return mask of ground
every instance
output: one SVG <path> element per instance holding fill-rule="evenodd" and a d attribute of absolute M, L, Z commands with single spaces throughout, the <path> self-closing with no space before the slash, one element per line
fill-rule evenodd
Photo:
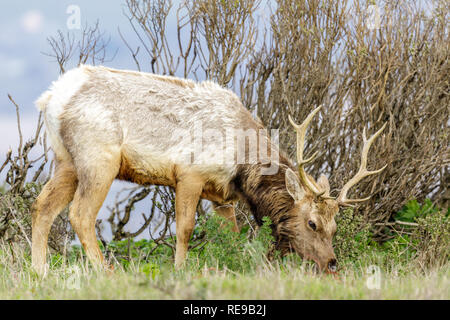
<path fill-rule="evenodd" d="M 4 247 L 0 254 L 0 299 L 450 299 L 450 268 L 444 266 L 436 270 L 424 272 L 417 270 L 408 273 L 382 270 L 375 267 L 364 266 L 341 270 L 338 276 L 315 274 L 309 264 L 263 264 L 250 272 L 238 272 L 201 266 L 193 267 L 193 260 L 183 271 L 176 271 L 168 264 L 164 266 L 148 263 L 132 262 L 125 267 L 116 263 L 116 268 L 112 273 L 96 272 L 81 262 L 67 264 L 54 261 L 46 277 L 40 277 L 32 271 L 27 254 L 20 255 L 20 250 Z"/>

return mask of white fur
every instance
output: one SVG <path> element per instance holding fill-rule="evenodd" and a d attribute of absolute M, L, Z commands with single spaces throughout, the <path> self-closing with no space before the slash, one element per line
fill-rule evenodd
<path fill-rule="evenodd" d="M 84 72 L 82 68 L 75 68 L 60 76 L 58 80 L 53 82 L 50 88 L 46 91 L 37 99 L 35 103 L 38 109 L 44 112 L 44 118 L 47 131 L 52 147 L 56 153 L 64 154 L 66 152 L 59 134 L 60 126 L 60 116 L 64 109 L 64 107 L 79 90 L 86 81 L 88 77 Z"/>
<path fill-rule="evenodd" d="M 224 150 L 226 141 L 226 132 L 240 132 L 244 130 L 254 130 L 258 135 L 259 125 L 251 116 L 234 93 L 210 81 L 198 83 L 188 80 L 139 72 L 84 65 L 63 74 L 36 102 L 37 107 L 45 111 L 46 126 L 55 152 L 64 149 L 65 142 L 60 135 L 60 117 L 64 112 L 64 119 L 70 119 L 70 124 L 77 130 L 72 132 L 77 150 L 70 152 L 77 157 L 81 156 L 83 163 L 97 157 L 106 150 L 127 150 L 135 155 L 143 169 L 156 176 L 170 166 L 194 167 L 203 173 L 213 175 L 224 185 L 236 170 L 236 163 L 227 162 L 224 156 L 233 155 L 235 148 Z M 213 132 L 209 137 L 200 138 L 201 142 L 195 141 L 195 131 L 198 127 L 202 133 Z M 191 154 L 195 154 L 194 163 L 191 162 Z"/>

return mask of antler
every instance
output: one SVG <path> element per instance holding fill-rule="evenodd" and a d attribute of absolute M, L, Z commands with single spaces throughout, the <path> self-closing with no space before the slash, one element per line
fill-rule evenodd
<path fill-rule="evenodd" d="M 290 115 L 288 117 L 290 122 L 295 129 L 297 133 L 297 158 L 298 162 L 300 179 L 308 189 L 309 189 L 317 196 L 323 195 L 325 191 L 320 190 L 320 189 L 315 182 L 308 178 L 308 176 L 305 171 L 304 165 L 312 161 L 316 158 L 318 152 L 315 152 L 311 157 L 307 159 L 303 159 L 303 153 L 306 131 L 309 124 L 316 113 L 320 110 L 322 106 L 320 106 L 311 112 L 301 125 L 296 124 L 292 119 Z"/>
<path fill-rule="evenodd" d="M 351 206 L 351 203 L 354 203 L 366 201 L 372 196 L 362 199 L 347 199 L 347 194 L 350 188 L 355 185 L 364 178 L 370 175 L 379 173 L 384 170 L 388 166 L 386 165 L 380 169 L 373 171 L 367 171 L 367 160 L 368 152 L 373 142 L 381 133 L 385 128 L 387 123 L 385 123 L 380 130 L 379 130 L 371 137 L 367 141 L 365 129 L 364 127 L 363 134 L 363 141 L 364 143 L 361 158 L 361 164 L 359 170 L 356 175 L 345 184 L 340 193 L 337 200 L 340 205 L 347 206 Z"/>

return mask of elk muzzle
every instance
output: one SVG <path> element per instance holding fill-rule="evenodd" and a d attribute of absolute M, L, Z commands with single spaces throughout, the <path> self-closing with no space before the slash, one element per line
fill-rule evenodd
<path fill-rule="evenodd" d="M 331 273 L 335 273 L 337 269 L 337 260 L 335 258 L 331 258 L 333 259 L 330 259 L 327 265 L 327 272 Z"/>

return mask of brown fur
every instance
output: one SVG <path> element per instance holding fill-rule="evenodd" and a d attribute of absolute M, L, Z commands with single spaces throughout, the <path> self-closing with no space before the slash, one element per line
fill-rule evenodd
<path fill-rule="evenodd" d="M 135 183 L 142 185 L 158 185 L 169 186 L 174 188 L 176 185 L 176 172 L 177 170 L 175 166 L 170 167 L 166 168 L 165 172 L 158 175 L 153 175 L 143 168 L 142 168 L 135 162 L 133 157 L 128 157 L 122 151 L 121 159 L 121 163 L 119 173 L 117 176 L 117 179 L 123 180 Z"/>
<path fill-rule="evenodd" d="M 234 182 L 236 186 L 247 203 L 254 216 L 257 223 L 261 226 L 263 217 L 268 216 L 272 221 L 273 234 L 280 249 L 289 247 L 290 238 L 295 236 L 290 225 L 295 215 L 292 210 L 294 207 L 294 200 L 286 190 L 285 181 L 285 171 L 289 163 L 285 158 L 282 158 L 280 169 L 276 175 L 260 175 L 261 165 L 241 165 Z"/>
<path fill-rule="evenodd" d="M 280 155 L 280 168 L 277 174 L 264 176 L 260 174 L 261 165 L 242 165 L 239 169 L 234 182 L 242 197 L 248 204 L 258 224 L 262 225 L 262 219 L 265 215 L 271 219 L 273 235 L 275 239 L 276 248 L 284 255 L 290 252 L 296 252 L 306 259 L 311 259 L 317 262 L 320 269 L 324 270 L 329 261 L 335 260 L 331 240 L 336 230 L 336 225 L 334 221 L 334 216 L 338 210 L 337 202 L 333 200 L 323 200 L 314 196 L 309 190 L 301 201 L 296 202 L 287 190 L 285 179 L 286 170 L 295 168 L 285 157 Z M 317 224 L 317 230 L 313 231 L 307 224 L 311 219 Z"/>

